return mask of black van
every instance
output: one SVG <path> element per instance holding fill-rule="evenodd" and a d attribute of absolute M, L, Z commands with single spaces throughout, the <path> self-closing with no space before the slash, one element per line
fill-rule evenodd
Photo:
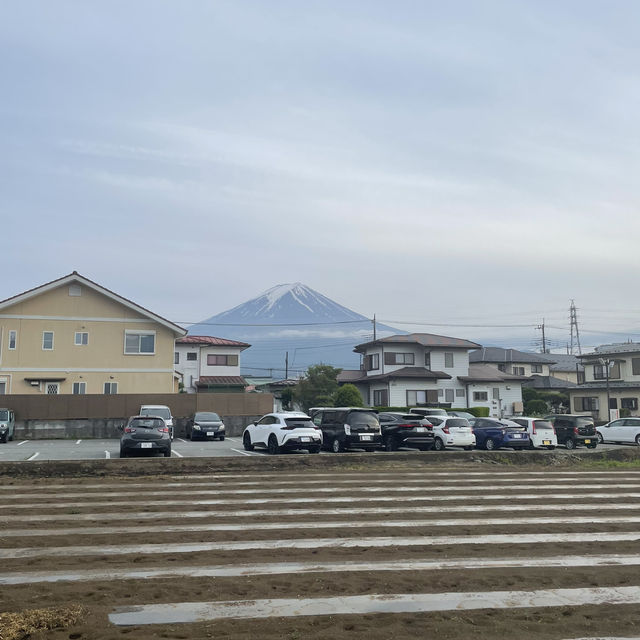
<path fill-rule="evenodd" d="M 564 444 L 567 449 L 573 449 L 579 445 L 584 445 L 590 448 L 597 448 L 598 440 L 594 420 L 589 416 L 565 414 L 553 414 L 545 417 L 545 420 L 549 420 L 553 424 L 557 437 L 558 444 Z"/>
<path fill-rule="evenodd" d="M 379 450 L 382 446 L 381 430 L 376 411 L 371 409 L 350 407 L 344 407 L 328 408 L 313 408 L 309 412 L 314 424 L 322 430 L 323 436 L 323 448 L 327 449 L 336 453 L 352 448 L 363 449 L 370 451 Z"/>

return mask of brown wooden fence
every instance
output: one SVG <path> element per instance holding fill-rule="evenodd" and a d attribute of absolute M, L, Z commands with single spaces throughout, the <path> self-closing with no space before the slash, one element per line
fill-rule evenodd
<path fill-rule="evenodd" d="M 15 410 L 17 420 L 48 420 L 125 418 L 138 413 L 142 404 L 169 406 L 173 416 L 177 418 L 186 417 L 197 411 L 214 411 L 224 416 L 258 416 L 273 411 L 273 395 L 265 393 L 205 393 L 203 394 L 127 394 L 101 395 L 97 394 L 75 395 L 10 395 L 0 396 L 0 406 Z"/>

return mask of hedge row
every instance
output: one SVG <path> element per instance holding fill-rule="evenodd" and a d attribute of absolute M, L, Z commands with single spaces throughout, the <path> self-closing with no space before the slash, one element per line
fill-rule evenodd
<path fill-rule="evenodd" d="M 464 411 L 472 414 L 477 417 L 488 417 L 490 412 L 489 407 L 479 407 L 463 408 L 454 407 L 445 410 L 458 411 Z M 391 407 L 375 406 L 374 409 L 380 412 L 404 412 L 408 413 L 410 408 L 406 407 Z"/>

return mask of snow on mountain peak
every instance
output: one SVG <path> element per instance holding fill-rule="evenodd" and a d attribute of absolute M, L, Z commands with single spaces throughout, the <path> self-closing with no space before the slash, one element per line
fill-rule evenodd
<path fill-rule="evenodd" d="M 288 294 L 290 294 L 299 302 L 311 310 L 308 306 L 301 302 L 300 297 L 305 297 L 312 292 L 304 284 L 297 282 L 299 283 L 281 284 L 277 285 L 269 289 L 259 296 L 257 298 L 266 298 L 267 301 L 263 310 L 266 311 L 270 310 L 278 301 Z"/>

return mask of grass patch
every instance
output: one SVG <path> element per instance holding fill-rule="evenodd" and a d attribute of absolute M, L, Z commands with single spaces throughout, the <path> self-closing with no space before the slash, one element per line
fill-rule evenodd
<path fill-rule="evenodd" d="M 72 605 L 68 607 L 26 610 L 16 613 L 0 613 L 0 640 L 25 640 L 36 632 L 57 629 L 64 629 L 76 624 L 87 615 L 87 610 L 78 605 Z"/>
<path fill-rule="evenodd" d="M 590 461 L 581 461 L 583 462 L 579 465 L 584 468 L 599 469 L 640 469 L 640 458 L 629 460 L 624 461 L 612 459 L 606 459 Z"/>

